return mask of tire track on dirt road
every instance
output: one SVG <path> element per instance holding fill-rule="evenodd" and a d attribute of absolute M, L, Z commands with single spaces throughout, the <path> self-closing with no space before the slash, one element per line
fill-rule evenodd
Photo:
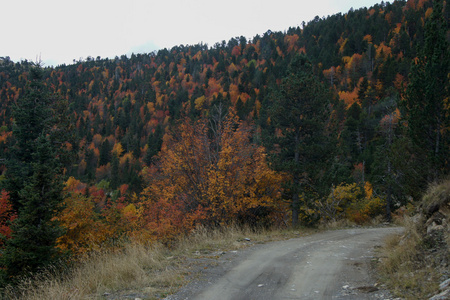
<path fill-rule="evenodd" d="M 329 231 L 312 235 L 279 242 L 269 243 L 244 252 L 245 257 L 239 259 L 233 266 L 226 269 L 219 269 L 216 279 L 204 278 L 193 284 L 194 288 L 190 289 L 189 285 L 177 294 L 167 299 L 222 299 L 226 300 L 253 299 L 257 300 L 290 299 L 388 299 L 387 292 L 375 287 L 375 281 L 370 275 L 370 263 L 373 258 L 375 247 L 382 245 L 383 239 L 388 235 L 402 232 L 402 228 L 384 227 L 382 228 L 361 228 Z"/>

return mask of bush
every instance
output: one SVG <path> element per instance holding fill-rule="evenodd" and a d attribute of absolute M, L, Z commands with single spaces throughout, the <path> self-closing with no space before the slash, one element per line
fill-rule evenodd
<path fill-rule="evenodd" d="M 328 221 L 335 222 L 339 220 L 346 219 L 357 224 L 363 224 L 369 222 L 371 219 L 384 213 L 386 205 L 386 201 L 373 195 L 372 187 L 370 183 L 366 182 L 363 189 L 355 183 L 349 184 L 342 183 L 335 188 L 334 187 L 326 200 L 317 202 L 317 206 L 323 221 L 330 222 Z"/>

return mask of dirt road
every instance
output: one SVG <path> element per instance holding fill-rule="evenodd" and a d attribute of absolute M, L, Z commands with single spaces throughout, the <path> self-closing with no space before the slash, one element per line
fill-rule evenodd
<path fill-rule="evenodd" d="M 276 242 L 251 248 L 236 256 L 223 259 L 216 267 L 206 272 L 202 278 L 168 299 L 259 299 L 388 299 L 387 291 L 379 290 L 369 271 L 375 247 L 382 244 L 383 238 L 390 234 L 401 232 L 402 228 L 377 228 L 365 229 L 358 229 L 335 230 L 280 242 Z"/>

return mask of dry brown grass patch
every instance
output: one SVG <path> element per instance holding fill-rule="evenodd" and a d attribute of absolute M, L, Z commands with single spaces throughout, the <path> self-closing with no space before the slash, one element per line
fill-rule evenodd
<path fill-rule="evenodd" d="M 187 271 L 186 258 L 195 257 L 200 253 L 205 254 L 217 251 L 226 251 L 244 248 L 253 244 L 296 237 L 307 233 L 308 231 L 294 231 L 281 229 L 269 230 L 262 229 L 257 230 L 246 227 L 231 226 L 227 228 L 215 229 L 198 228 L 188 236 L 181 238 L 169 247 L 156 243 L 149 245 L 135 244 L 131 243 L 127 244 L 119 251 L 106 251 L 91 253 L 66 272 L 47 272 L 33 278 L 23 280 L 19 286 L 5 289 L 0 296 L 1 299 L 23 299 L 30 300 L 53 299 L 57 300 L 76 299 L 106 299 L 114 297 L 127 297 L 147 299 L 155 299 L 162 298 L 177 291 L 181 285 L 185 284 Z"/>
<path fill-rule="evenodd" d="M 440 275 L 435 269 L 432 254 L 428 253 L 425 247 L 423 239 L 416 225 L 420 220 L 415 220 L 410 217 L 405 217 L 405 233 L 402 235 L 394 235 L 386 238 L 384 247 L 379 251 L 380 261 L 378 265 L 378 269 L 381 279 L 396 296 L 408 299 L 424 299 L 429 297 L 438 290 Z"/>
<path fill-rule="evenodd" d="M 129 244 L 121 251 L 92 253 L 74 268 L 65 273 L 53 274 L 45 273 L 34 278 L 23 280 L 19 286 L 7 289 L 2 296 L 6 299 L 62 299 L 96 299 L 104 294 L 122 290 L 135 290 L 141 292 L 146 288 L 156 293 L 169 293 L 174 291 L 183 283 L 182 272 L 179 261 L 167 258 L 168 252 L 164 247 L 158 244 L 148 246 L 137 244 Z M 165 287 L 161 290 L 160 286 Z"/>

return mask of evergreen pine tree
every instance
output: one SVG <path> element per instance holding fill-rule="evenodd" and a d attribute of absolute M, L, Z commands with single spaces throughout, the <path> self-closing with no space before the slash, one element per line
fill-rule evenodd
<path fill-rule="evenodd" d="M 273 158 L 275 169 L 289 173 L 292 179 L 289 188 L 292 205 L 292 225 L 296 226 L 299 221 L 299 213 L 301 204 L 306 207 L 310 206 L 324 190 L 325 183 L 323 179 L 324 169 L 327 165 L 330 152 L 325 133 L 325 128 L 328 112 L 328 104 L 327 91 L 313 73 L 312 65 L 304 55 L 298 55 L 293 60 L 288 69 L 288 74 L 283 80 L 280 88 L 271 95 L 274 102 L 270 118 L 274 126 L 282 131 L 274 139 L 273 143 L 280 146 Z"/>
<path fill-rule="evenodd" d="M 406 93 L 406 104 L 409 135 L 415 148 L 415 154 L 418 164 L 418 171 L 422 174 L 424 183 L 436 180 L 449 173 L 449 160 L 448 160 L 450 141 L 448 130 L 450 123 L 448 104 L 450 84 L 449 86 L 450 51 L 447 36 L 448 23 L 443 15 L 442 0 L 434 2 L 433 12 L 425 24 L 425 41 L 423 46 L 419 51 L 418 57 L 412 66 L 409 84 Z"/>
<path fill-rule="evenodd" d="M 119 166 L 120 162 L 118 157 L 114 153 L 112 158 L 111 165 L 111 188 L 114 189 L 115 189 L 120 186 L 120 175 L 121 177 Z"/>
<path fill-rule="evenodd" d="M 13 231 L 12 238 L 8 240 L 1 258 L 1 263 L 4 279 L 9 282 L 15 280 L 19 276 L 28 275 L 48 266 L 55 261 L 58 253 L 55 247 L 56 240 L 62 233 L 61 229 L 56 222 L 52 220 L 58 210 L 63 199 L 63 184 L 61 176 L 62 166 L 58 156 L 58 149 L 51 136 L 55 128 L 53 112 L 49 96 L 46 92 L 43 82 L 43 71 L 38 66 L 31 69 L 31 82 L 24 97 L 19 99 L 14 111 L 14 121 L 13 134 L 15 141 L 8 158 L 6 177 L 3 187 L 10 193 L 12 202 L 18 214 L 12 226 Z"/>
<path fill-rule="evenodd" d="M 102 144 L 100 149 L 99 166 L 106 165 L 111 161 L 112 154 L 111 151 L 112 150 L 110 146 L 109 142 L 106 138 L 105 140 Z"/>

